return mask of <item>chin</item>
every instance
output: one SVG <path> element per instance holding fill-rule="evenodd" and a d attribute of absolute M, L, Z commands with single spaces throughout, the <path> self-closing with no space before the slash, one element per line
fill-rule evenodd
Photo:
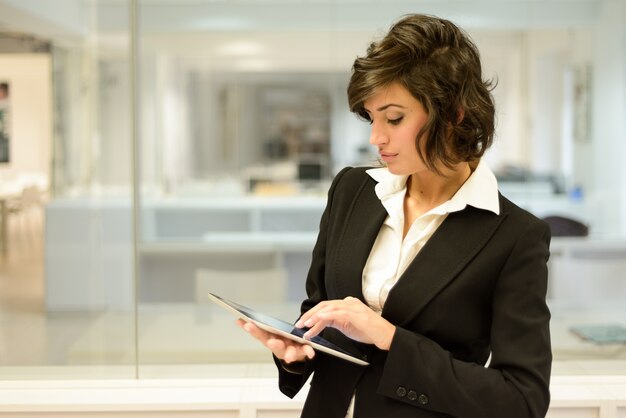
<path fill-rule="evenodd" d="M 387 168 L 392 174 L 399 175 L 406 175 L 411 174 L 414 170 L 398 164 L 391 164 L 383 163 L 383 166 Z"/>
<path fill-rule="evenodd" d="M 389 172 L 395 175 L 406 176 L 410 176 L 414 174 L 419 173 L 429 172 L 430 170 L 423 166 L 415 167 L 416 166 L 411 167 L 403 166 L 396 166 L 392 165 L 384 165 L 388 168 Z"/>
<path fill-rule="evenodd" d="M 413 173 L 410 170 L 395 168 L 391 166 L 385 165 L 389 172 L 395 175 L 409 175 Z"/>

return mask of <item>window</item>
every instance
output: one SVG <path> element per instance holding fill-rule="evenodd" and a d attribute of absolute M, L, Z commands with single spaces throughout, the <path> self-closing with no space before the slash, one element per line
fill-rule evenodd
<path fill-rule="evenodd" d="M 241 374 L 271 372 L 270 357 L 234 325 L 235 320 L 207 303 L 206 293 L 212 291 L 289 320 L 297 315 L 311 252 L 330 179 L 342 166 L 374 164 L 375 158 L 368 143 L 370 127 L 349 113 L 345 92 L 353 60 L 399 16 L 412 11 L 402 2 L 385 3 L 285 1 L 204 1 L 187 2 L 138 0 L 138 67 L 133 67 L 131 1 L 41 2 L 36 8 L 14 3 L 2 9 L 31 19 L 2 19 L 15 31 L 36 38 L 30 51 L 16 51 L 0 36 L 0 81 L 11 85 L 11 166 L 0 164 L 2 183 L 35 171 L 49 186 L 42 217 L 14 213 L 8 217 L 8 251 L 0 261 L 0 327 L 7 337 L 0 342 L 0 365 L 5 376 L 94 377 L 212 376 L 239 370 Z M 501 7 L 487 0 L 461 6 L 432 2 L 419 11 L 450 18 L 468 30 L 481 50 L 485 76 L 497 78 L 497 142 L 485 158 L 498 176 L 502 193 L 537 215 L 555 220 L 548 295 L 552 313 L 555 374 L 595 372 L 587 359 L 612 361 L 624 357 L 619 341 L 626 326 L 625 295 L 626 181 L 621 173 L 626 95 L 623 89 L 625 57 L 623 18 L 626 12 L 618 2 L 586 1 L 554 3 L 518 0 Z M 38 82 L 23 76 L 36 60 L 41 70 Z M 52 103 L 50 112 L 33 113 L 38 103 Z M 30 230 L 36 230 L 36 247 L 30 247 Z M 17 142 L 29 144 L 29 158 Z M 614 373 L 625 373 L 615 362 Z M 138 92 L 137 109 L 131 99 Z M 138 189 L 133 188 L 136 169 Z"/>

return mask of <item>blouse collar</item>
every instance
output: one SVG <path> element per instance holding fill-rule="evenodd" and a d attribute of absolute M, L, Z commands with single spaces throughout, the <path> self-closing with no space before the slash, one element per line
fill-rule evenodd
<path fill-rule="evenodd" d="M 442 214 L 463 210 L 467 205 L 477 208 L 490 211 L 497 215 L 500 211 L 497 179 L 486 163 L 481 160 L 475 170 L 452 198 L 430 211 L 429 213 Z M 378 183 L 375 187 L 375 192 L 390 215 L 402 209 L 397 207 L 406 192 L 407 175 L 395 175 L 386 168 L 367 169 L 368 174 Z"/>

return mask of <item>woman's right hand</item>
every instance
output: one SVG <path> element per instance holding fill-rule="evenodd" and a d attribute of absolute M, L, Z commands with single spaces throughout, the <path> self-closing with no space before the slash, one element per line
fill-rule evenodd
<path fill-rule="evenodd" d="M 243 329 L 259 341 L 265 346 L 270 349 L 275 356 L 286 363 L 301 362 L 314 357 L 315 353 L 314 349 L 310 345 L 302 344 L 297 342 L 266 331 L 258 327 L 253 323 L 238 319 L 237 324 Z"/>

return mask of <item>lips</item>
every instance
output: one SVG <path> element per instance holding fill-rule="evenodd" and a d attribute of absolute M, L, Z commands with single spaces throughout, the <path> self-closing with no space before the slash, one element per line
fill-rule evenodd
<path fill-rule="evenodd" d="M 383 151 L 379 152 L 380 157 L 383 161 L 388 162 L 392 161 L 398 155 L 397 153 L 381 152 Z"/>

